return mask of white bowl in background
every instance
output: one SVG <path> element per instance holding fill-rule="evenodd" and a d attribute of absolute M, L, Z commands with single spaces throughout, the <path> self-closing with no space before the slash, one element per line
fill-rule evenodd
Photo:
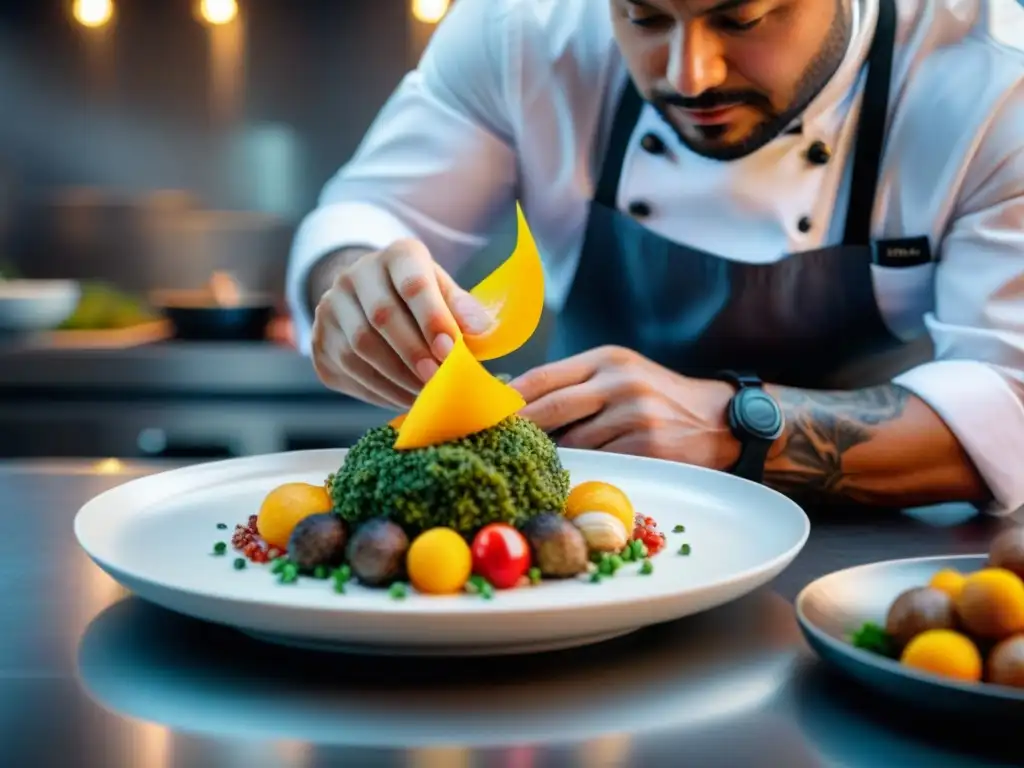
<path fill-rule="evenodd" d="M 0 280 L 0 331 L 42 331 L 55 329 L 74 313 L 80 299 L 81 289 L 78 282 L 69 280 Z"/>

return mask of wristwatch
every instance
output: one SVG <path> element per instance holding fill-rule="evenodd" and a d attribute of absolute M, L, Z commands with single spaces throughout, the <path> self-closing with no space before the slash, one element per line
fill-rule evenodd
<path fill-rule="evenodd" d="M 772 396 L 765 391 L 761 379 L 755 375 L 722 370 L 716 377 L 734 385 L 738 389 L 728 404 L 727 415 L 728 423 L 733 435 L 741 444 L 740 458 L 730 471 L 734 475 L 757 482 L 762 482 L 767 455 L 772 443 L 782 435 L 785 422 L 782 409 Z"/>

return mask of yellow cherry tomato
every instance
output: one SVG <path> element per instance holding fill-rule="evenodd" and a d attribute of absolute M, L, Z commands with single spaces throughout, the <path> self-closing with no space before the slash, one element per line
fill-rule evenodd
<path fill-rule="evenodd" d="M 959 596 L 965 584 L 966 578 L 962 573 L 952 569 L 943 569 L 934 574 L 928 585 L 933 588 L 946 593 L 949 597 L 955 601 Z"/>
<path fill-rule="evenodd" d="M 901 662 L 906 666 L 930 673 L 963 681 L 976 682 L 981 679 L 983 664 L 979 650 L 969 638 L 962 634 L 952 630 L 942 629 L 932 629 L 921 633 L 911 640 L 901 655 Z"/>
<path fill-rule="evenodd" d="M 462 591 L 471 574 L 472 564 L 472 553 L 469 545 L 459 533 L 449 528 L 435 528 L 424 532 L 415 538 L 408 550 L 406 563 L 408 576 L 413 587 L 419 591 L 428 594 L 452 594 Z"/>
<path fill-rule="evenodd" d="M 273 546 L 285 550 L 293 530 L 301 520 L 311 515 L 329 512 L 333 507 L 332 501 L 325 487 L 306 483 L 295 482 L 281 485 L 270 492 L 265 498 L 260 508 L 257 518 L 257 529 L 261 537 Z"/>
<path fill-rule="evenodd" d="M 572 488 L 566 502 L 565 517 L 571 520 L 578 516 L 587 512 L 604 512 L 612 515 L 621 521 L 627 531 L 627 535 L 631 538 L 635 527 L 635 514 L 631 501 L 623 491 L 614 485 L 600 481 L 588 481 L 579 484 Z"/>

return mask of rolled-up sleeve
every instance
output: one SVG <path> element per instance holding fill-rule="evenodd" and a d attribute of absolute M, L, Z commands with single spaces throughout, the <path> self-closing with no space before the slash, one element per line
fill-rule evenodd
<path fill-rule="evenodd" d="M 438 27 L 418 67 L 404 78 L 375 120 L 353 157 L 324 187 L 316 208 L 300 222 L 291 251 L 285 288 L 300 351 L 309 354 L 311 318 L 306 303 L 306 283 L 311 266 L 327 254 L 348 247 L 383 248 L 401 238 L 414 237 L 424 242 L 441 266 L 454 271 L 485 243 L 494 223 L 513 203 L 517 181 L 506 95 L 507 36 L 502 33 L 506 4 L 500 0 L 460 0 Z"/>
<path fill-rule="evenodd" d="M 1024 506 L 1024 471 L 1020 471 L 1024 448 L 1024 226 L 1024 89 L 1020 89 L 1006 101 L 984 136 L 965 181 L 965 190 L 950 228 L 942 242 L 935 278 L 935 311 L 925 318 L 935 349 L 935 360 L 905 372 L 893 381 L 920 397 L 944 420 L 980 472 L 995 500 L 986 510 L 994 514 L 1008 514 Z"/>

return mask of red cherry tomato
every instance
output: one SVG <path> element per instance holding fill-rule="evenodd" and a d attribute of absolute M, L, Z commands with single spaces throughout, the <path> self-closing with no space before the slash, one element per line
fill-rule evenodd
<path fill-rule="evenodd" d="M 487 580 L 495 589 L 505 589 L 513 587 L 528 571 L 531 561 L 529 545 L 524 536 L 512 526 L 500 523 L 495 523 L 486 526 L 480 530 L 474 538 L 471 548 L 473 565 L 473 572 Z"/>

